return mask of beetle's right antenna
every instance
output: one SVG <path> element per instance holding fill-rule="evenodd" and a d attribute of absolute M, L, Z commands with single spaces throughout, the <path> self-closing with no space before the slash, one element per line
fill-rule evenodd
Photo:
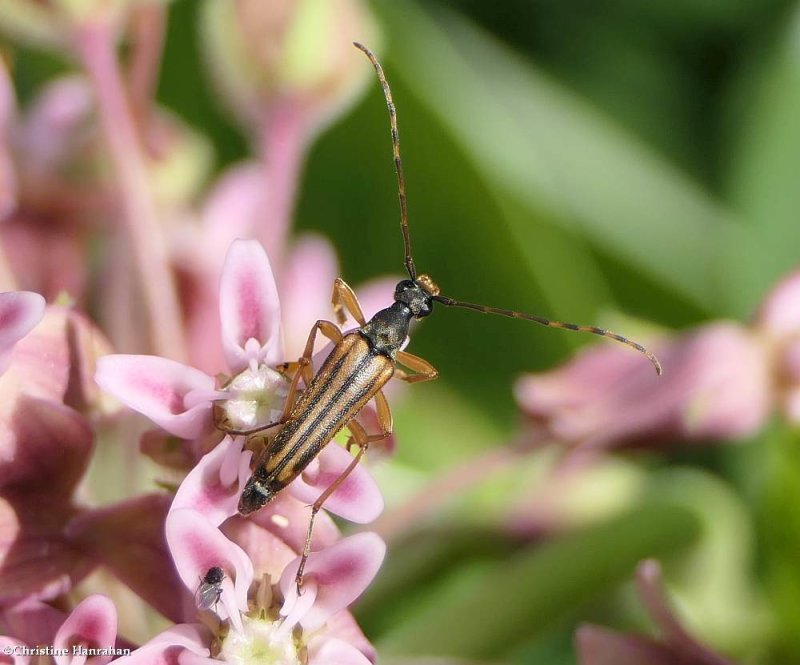
<path fill-rule="evenodd" d="M 411 279 L 415 280 L 417 276 L 415 265 L 411 253 L 411 246 L 408 222 L 404 172 L 400 155 L 399 136 L 396 110 L 389 85 L 382 68 L 373 52 L 361 43 L 353 42 L 354 46 L 363 52 L 369 59 L 374 67 L 383 90 L 389 112 L 394 160 L 398 183 L 398 187 L 401 215 L 401 229 L 403 236 L 405 255 L 405 267 Z"/>
<path fill-rule="evenodd" d="M 642 353 L 651 361 L 658 375 L 663 373 L 662 365 L 656 356 L 641 344 L 621 335 L 606 329 L 553 320 L 539 316 L 511 310 L 460 301 L 438 294 L 432 296 L 433 300 L 448 307 L 455 307 L 467 309 L 483 313 L 531 321 L 540 325 L 555 328 L 587 333 L 612 339 L 633 348 Z"/>

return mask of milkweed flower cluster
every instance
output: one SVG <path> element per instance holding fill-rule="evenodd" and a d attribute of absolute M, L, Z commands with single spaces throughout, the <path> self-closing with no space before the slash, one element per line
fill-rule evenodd
<path fill-rule="evenodd" d="M 188 643 L 182 625 L 157 637 L 131 656 L 131 662 L 149 662 L 155 653 L 182 647 L 198 654 L 209 652 L 231 662 L 295 663 L 301 656 L 321 665 L 334 652 L 338 662 L 368 662 L 375 654 L 361 637 L 355 646 L 342 639 L 328 619 L 351 603 L 364 589 L 378 569 L 384 553 L 384 543 L 374 534 L 362 533 L 340 541 L 337 530 L 329 520 L 315 532 L 315 550 L 308 561 L 302 594 L 298 597 L 294 583 L 309 516 L 305 505 L 314 501 L 348 466 L 353 457 L 336 445 L 327 446 L 310 468 L 287 488 L 287 496 L 276 499 L 252 521 L 235 516 L 239 497 L 250 472 L 252 450 L 243 450 L 244 436 L 226 435 L 205 455 L 202 447 L 213 433 L 215 416 L 238 431 L 278 420 L 289 383 L 274 367 L 284 357 L 277 290 L 265 252 L 256 241 L 239 241 L 231 245 L 222 273 L 220 300 L 223 345 L 232 377 L 221 386 L 201 371 L 155 356 L 108 355 L 98 362 L 97 381 L 103 388 L 174 435 L 191 441 L 192 453 L 199 458 L 177 490 L 166 518 L 167 540 L 175 565 L 188 593 L 195 591 L 209 569 L 217 567 L 224 571 L 217 613 L 226 622 L 210 635 L 200 630 Z M 376 518 L 383 508 L 382 496 L 366 469 L 359 466 L 326 502 L 327 509 L 349 520 L 366 523 Z M 355 626 L 350 619 L 343 620 L 352 635 Z"/>
<path fill-rule="evenodd" d="M 330 311 L 330 292 L 339 268 L 329 242 L 313 234 L 290 239 L 292 210 L 304 154 L 319 129 L 345 107 L 370 74 L 355 58 L 345 60 L 342 45 L 375 32 L 361 0 L 340 0 L 333 16 L 322 3 L 289 3 L 280 11 L 263 3 L 231 3 L 222 35 L 209 20 L 200 37 L 215 64 L 216 80 L 256 139 L 257 160 L 233 166 L 203 195 L 211 159 L 206 141 L 153 101 L 167 12 L 166 3 L 55 2 L 10 4 L 0 17 L 0 27 L 30 46 L 68 55 L 79 71 L 43 84 L 23 110 L 18 108 L 10 71 L 0 60 L 0 287 L 0 388 L 2 392 L 0 454 L 0 661 L 75 663 L 337 663 L 359 665 L 375 661 L 376 653 L 347 609 L 376 575 L 386 548 L 380 537 L 367 531 L 345 538 L 326 511 L 318 516 L 300 595 L 294 582 L 308 527 L 309 506 L 354 459 L 344 447 L 331 443 L 293 484 L 262 511 L 244 520 L 235 508 L 261 440 L 223 434 L 219 429 L 244 430 L 275 420 L 283 410 L 289 382 L 279 366 L 300 356 L 312 323 Z M 324 509 L 353 522 L 368 523 L 383 510 L 383 498 L 368 470 L 358 467 L 329 499 Z M 106 455 L 127 466 L 108 501 L 94 460 Z M 394 284 L 379 280 L 361 293 L 365 313 L 373 313 L 391 292 Z M 170 623 L 155 630 L 135 609 L 146 607 Z M 252 50 L 269 43 L 271 52 L 240 60 L 242 43 Z M 129 411 L 138 411 L 158 427 L 144 432 Z M 208 1 L 203 20 L 227 10 L 224 3 Z M 207 594 L 198 593 L 211 569 L 220 571 Z M 319 51 L 319 37 L 333 49 L 333 61 Z M 326 63 L 323 69 L 307 68 L 310 59 Z M 308 50 L 308 29 L 314 30 L 314 47 Z M 160 489 L 146 476 L 157 473 Z"/>
<path fill-rule="evenodd" d="M 580 452 L 590 453 L 626 446 L 652 446 L 667 442 L 737 441 L 760 430 L 774 411 L 792 423 L 800 422 L 800 342 L 800 273 L 795 272 L 782 279 L 767 295 L 750 325 L 729 321 L 712 322 L 678 336 L 662 336 L 652 345 L 668 370 L 662 378 L 650 376 L 633 355 L 613 346 L 596 346 L 565 365 L 550 372 L 526 376 L 516 386 L 517 398 L 534 437 L 561 442 Z"/>

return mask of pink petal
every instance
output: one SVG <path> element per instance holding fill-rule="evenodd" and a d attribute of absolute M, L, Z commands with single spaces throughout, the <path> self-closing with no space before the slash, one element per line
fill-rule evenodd
<path fill-rule="evenodd" d="M 249 464 L 251 453 L 242 454 L 242 438 L 226 436 L 216 447 L 204 456 L 185 478 L 178 489 L 171 510 L 188 508 L 201 512 L 210 523 L 218 525 L 237 513 L 239 496 L 249 474 Z M 231 478 L 223 478 L 222 467 L 230 466 L 231 462 L 235 463 L 239 473 Z"/>
<path fill-rule="evenodd" d="M 5 371 L 12 347 L 29 333 L 43 318 L 46 304 L 44 299 L 40 294 L 24 291 L 0 293 L 0 372 Z"/>
<path fill-rule="evenodd" d="M 287 565 L 296 558 L 298 550 L 294 549 L 273 531 L 266 527 L 271 522 L 260 515 L 263 511 L 258 511 L 258 524 L 252 517 L 246 518 L 236 517 L 226 522 L 222 528 L 223 533 L 230 539 L 238 544 L 247 554 L 252 562 L 256 579 L 267 573 L 272 579 L 279 579 Z M 286 500 L 280 496 L 274 503 L 282 503 Z"/>
<path fill-rule="evenodd" d="M 25 117 L 19 142 L 21 157 L 27 178 L 38 178 L 51 175 L 63 168 L 65 162 L 75 155 L 78 145 L 85 141 L 89 117 L 94 112 L 94 102 L 91 89 L 86 80 L 79 77 L 62 77 L 47 84 L 32 102 Z"/>
<path fill-rule="evenodd" d="M 376 483 L 366 468 L 359 464 L 329 498 L 324 505 L 325 509 L 350 521 L 358 523 L 369 523 L 380 515 L 384 506 L 383 497 Z M 353 456 L 337 444 L 331 443 L 322 450 L 317 459 L 318 465 L 309 468 L 289 485 L 289 490 L 296 498 L 311 504 L 329 487 L 353 461 Z"/>
<path fill-rule="evenodd" d="M 377 573 L 383 560 L 386 548 L 385 544 L 378 535 L 370 532 L 363 532 L 344 539 L 319 552 L 312 552 L 305 569 L 305 579 L 317 586 L 315 605 L 299 620 L 305 630 L 313 631 L 322 626 L 332 615 L 348 606 L 362 594 Z M 280 586 L 286 598 L 296 593 L 295 578 L 300 562 L 299 556 L 294 562 L 287 566 L 280 580 Z"/>
<path fill-rule="evenodd" d="M 30 657 L 26 655 L 10 655 L 16 652 L 22 653 L 22 648 L 30 646 L 15 639 L 4 636 L 0 636 L 0 663 L 7 663 L 11 665 L 28 665 L 30 661 Z"/>
<path fill-rule="evenodd" d="M 244 162 L 228 168 L 215 182 L 203 208 L 203 224 L 205 228 L 206 241 L 209 249 L 219 253 L 219 247 L 226 247 L 238 237 L 252 236 L 262 209 L 263 191 L 263 177 L 261 165 L 255 162 Z"/>
<path fill-rule="evenodd" d="M 375 648 L 364 635 L 360 627 L 350 612 L 346 611 L 340 611 L 330 617 L 326 624 L 325 631 L 326 635 L 354 646 L 373 663 L 377 661 L 377 653 Z"/>
<path fill-rule="evenodd" d="M 260 209 L 263 192 L 263 183 L 260 166 L 252 161 L 228 168 L 214 185 L 202 211 L 202 226 L 193 220 L 175 229 L 172 235 L 171 250 L 174 265 L 181 287 L 187 331 L 186 335 L 192 364 L 212 375 L 224 371 L 226 364 L 221 335 L 219 295 L 220 279 L 225 258 L 219 248 L 227 248 L 237 237 L 252 237 Z"/>
<path fill-rule="evenodd" d="M 37 600 L 26 600 L 5 610 L 0 610 L 0 619 L 6 630 L 27 645 L 53 644 L 55 636 L 67 617 L 65 613 Z"/>
<path fill-rule="evenodd" d="M 177 570 L 186 587 L 192 594 L 196 593 L 199 584 L 210 568 L 217 566 L 222 568 L 226 576 L 222 583 L 223 592 L 220 603 L 236 626 L 241 630 L 239 611 L 244 612 L 248 611 L 247 600 L 248 591 L 253 579 L 253 566 L 246 553 L 237 545 L 231 541 L 199 512 L 189 509 L 170 510 L 166 524 L 167 539 Z"/>
<path fill-rule="evenodd" d="M 97 594 L 88 597 L 78 604 L 59 630 L 53 642 L 54 647 L 71 649 L 78 644 L 90 648 L 106 648 L 113 647 L 116 641 L 117 623 L 117 613 L 112 601 L 104 595 Z M 71 655 L 58 655 L 54 657 L 57 665 L 68 665 L 74 662 L 84 662 Z M 111 660 L 114 656 L 90 656 L 85 662 L 92 665 L 103 665 Z"/>
<path fill-rule="evenodd" d="M 772 406 L 771 383 L 767 353 L 762 341 L 749 330 L 735 323 L 721 322 L 705 326 L 670 341 L 663 341 L 654 348 L 667 370 L 660 378 L 640 355 L 620 347 L 594 347 L 558 369 L 547 373 L 528 377 L 518 384 L 517 393 L 522 406 L 545 434 L 556 440 L 588 450 L 626 445 L 652 445 L 677 439 L 692 441 L 737 439 L 750 434 L 762 425 Z"/>
<path fill-rule="evenodd" d="M 151 494 L 134 498 L 111 506 L 86 512 L 69 522 L 65 529 L 66 534 L 84 550 L 106 566 L 118 579 L 162 614 L 173 621 L 180 621 L 184 615 L 181 597 L 183 587 L 174 569 L 164 533 L 164 525 L 170 501 L 168 496 L 161 494 Z"/>
<path fill-rule="evenodd" d="M 0 430 L 0 489 L 5 492 L 12 490 L 47 497 L 52 501 L 56 496 L 63 500 L 69 497 L 74 487 L 84 474 L 93 448 L 93 433 L 86 419 L 72 409 L 56 402 L 17 394 L 11 397 L 0 409 L 0 421 L 4 425 Z M 37 482 L 33 489 L 30 483 Z"/>
<path fill-rule="evenodd" d="M 96 563 L 64 536 L 61 530 L 64 524 L 76 510 L 67 504 L 54 508 L 50 497 L 45 497 L 41 500 L 33 500 L 29 494 L 23 497 L 0 498 L 0 560 L 4 561 L 0 573 L 0 604 L 7 605 L 28 598 L 49 600 L 67 592 L 95 567 Z"/>
<path fill-rule="evenodd" d="M 286 359 L 297 359 L 303 352 L 308 335 L 315 322 L 320 319 L 332 319 L 331 295 L 334 281 L 339 274 L 335 253 L 330 243 L 324 237 L 313 234 L 306 234 L 296 241 L 281 272 L 280 289 L 280 297 L 282 305 L 282 324 L 285 341 Z"/>
<path fill-rule="evenodd" d="M 309 502 L 296 499 L 287 491 L 279 494 L 277 498 L 258 511 L 248 516 L 248 521 L 252 521 L 273 534 L 290 547 L 293 551 L 293 558 L 304 546 L 310 512 Z M 328 513 L 323 510 L 317 516 L 314 528 L 312 542 L 312 549 L 319 550 L 331 545 L 339 539 L 341 535 L 338 528 Z"/>
<path fill-rule="evenodd" d="M 209 643 L 212 638 L 208 628 L 203 624 L 179 624 L 169 628 L 158 635 L 142 646 L 159 645 L 182 646 L 200 655 L 208 655 L 208 649 L 205 645 Z"/>
<path fill-rule="evenodd" d="M 179 624 L 164 631 L 142 646 L 134 651 L 122 661 L 127 665 L 213 665 L 220 662 L 210 658 L 210 650 L 208 646 L 212 641 L 212 636 L 206 626 L 201 624 Z"/>
<path fill-rule="evenodd" d="M 329 665 L 333 664 L 340 665 L 371 665 L 371 661 L 355 647 L 343 641 L 328 637 L 316 637 L 310 643 L 308 649 L 308 665 Z"/>
<path fill-rule="evenodd" d="M 257 241 L 235 240 L 228 250 L 220 282 L 220 312 L 223 344 L 229 368 L 235 373 L 244 368 L 253 360 L 273 365 L 283 360 L 282 344 L 280 326 L 280 305 L 276 286 L 267 255 Z M 255 357 L 248 344 L 249 340 L 256 340 L 259 347 Z"/>
<path fill-rule="evenodd" d="M 797 334 L 800 330 L 800 271 L 795 271 L 780 281 L 767 296 L 760 308 L 756 320 L 758 327 L 774 337 L 781 338 Z"/>
<path fill-rule="evenodd" d="M 0 380 L 0 388 L 7 397 L 11 392 L 22 391 L 28 395 L 63 402 L 81 412 L 95 411 L 100 407 L 99 400 L 100 392 L 93 378 L 97 357 L 108 353 L 111 347 L 104 336 L 89 319 L 68 307 L 49 305 L 44 311 L 44 315 L 36 326 L 16 343 L 10 353 L 10 364 Z"/>
<path fill-rule="evenodd" d="M 200 371 L 174 361 L 154 356 L 120 355 L 109 355 L 98 360 L 95 379 L 102 388 L 131 408 L 143 414 L 170 433 L 185 438 L 193 438 L 212 425 L 210 417 L 214 390 L 214 380 Z M 207 400 L 201 399 L 205 394 L 209 395 Z"/>

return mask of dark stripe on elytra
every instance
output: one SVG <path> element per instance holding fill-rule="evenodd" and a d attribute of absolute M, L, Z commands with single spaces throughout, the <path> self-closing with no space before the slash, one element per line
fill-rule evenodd
<path fill-rule="evenodd" d="M 268 482 L 276 477 L 284 467 L 289 457 L 294 453 L 291 450 L 288 454 L 284 454 L 285 442 L 291 438 L 297 431 L 289 428 L 293 424 L 301 421 L 310 408 L 314 407 L 314 401 L 312 400 L 303 411 L 293 416 L 291 419 L 277 435 L 269 449 L 266 458 L 259 468 L 266 470 L 262 482 Z M 323 391 L 327 390 L 336 372 L 340 371 L 347 354 L 343 354 L 333 366 L 331 370 L 324 379 L 324 383 L 320 386 L 319 390 Z M 281 461 L 277 467 L 271 470 L 266 469 L 270 460 L 279 455 L 282 457 Z M 313 378 L 317 379 L 321 376 L 318 374 Z"/>
<path fill-rule="evenodd" d="M 308 448 L 306 455 L 298 455 L 298 451 L 303 447 L 309 435 L 305 435 L 286 453 L 270 474 L 271 479 L 277 478 L 290 462 L 294 461 L 296 467 L 300 461 L 306 463 L 317 454 L 316 446 L 321 447 L 319 441 Z M 318 429 L 321 422 L 327 419 L 332 419 L 330 409 L 324 409 L 311 424 L 293 431 L 291 436 L 295 436 L 301 431 L 309 431 L 313 432 Z M 334 365 L 329 374 L 329 379 L 321 388 L 327 389 L 340 370 L 349 353 L 349 351 Z M 341 386 L 330 400 L 330 405 L 336 405 L 349 387 L 346 381 Z M 368 353 L 357 366 L 353 373 L 358 373 L 372 358 L 372 354 Z M 345 407 L 338 410 L 339 415 L 347 409 L 347 401 Z M 313 407 L 315 404 L 313 400 L 309 406 Z M 303 420 L 299 416 L 297 420 Z M 299 459 L 295 460 L 296 455 Z"/>
<path fill-rule="evenodd" d="M 348 409 L 348 405 L 358 401 L 362 397 L 364 393 L 369 392 L 371 386 L 367 386 L 363 392 L 356 396 L 354 400 L 347 401 L 334 412 L 331 408 L 322 410 L 315 420 L 309 425 L 303 428 L 303 430 L 312 432 L 316 431 L 324 420 L 336 420 L 333 414 L 340 416 Z M 330 401 L 331 406 L 339 406 L 340 401 L 349 388 L 348 384 L 345 380 L 341 386 L 332 397 Z M 365 356 L 354 369 L 353 374 L 359 373 L 373 358 L 372 354 L 368 352 Z M 303 443 L 303 438 L 296 445 L 292 452 L 295 453 L 298 448 L 302 447 Z"/>

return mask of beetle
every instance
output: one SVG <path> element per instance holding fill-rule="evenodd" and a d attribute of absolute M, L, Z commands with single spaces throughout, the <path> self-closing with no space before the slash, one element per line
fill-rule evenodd
<path fill-rule="evenodd" d="M 332 321 L 318 320 L 311 329 L 303 354 L 297 362 L 284 364 L 279 369 L 288 376 L 292 376 L 281 418 L 274 423 L 246 431 L 226 429 L 231 434 L 249 434 L 280 425 L 280 429 L 268 443 L 241 495 L 238 508 L 240 514 L 247 515 L 261 508 L 292 482 L 343 427 L 349 430 L 351 443 L 359 446 L 351 463 L 312 505 L 306 540 L 296 578 L 299 592 L 310 547 L 315 516 L 329 496 L 340 486 L 357 465 L 371 443 L 388 437 L 393 429 L 391 410 L 382 389 L 391 378 L 398 378 L 409 383 L 433 380 L 438 376 L 437 370 L 427 361 L 403 350 L 411 322 L 429 316 L 436 304 L 531 321 L 545 326 L 585 332 L 609 338 L 630 346 L 646 355 L 660 375 L 662 370 L 659 360 L 641 344 L 605 329 L 562 322 L 520 312 L 459 301 L 441 294 L 439 288 L 429 276 L 417 273 L 411 250 L 404 175 L 400 154 L 396 111 L 388 82 L 376 56 L 361 43 L 353 44 L 369 58 L 379 79 L 389 112 L 393 155 L 398 184 L 405 267 L 408 277 L 397 284 L 393 302 L 367 321 L 352 289 L 341 279 L 335 279 L 332 297 L 334 312 L 340 326 L 344 326 L 346 309 L 360 326 L 346 335 Z M 355 417 L 373 399 L 381 432 L 368 434 Z M 320 333 L 335 344 L 319 369 L 314 373 L 311 363 L 316 338 Z M 305 388 L 300 392 L 298 383 L 302 377 Z"/>

